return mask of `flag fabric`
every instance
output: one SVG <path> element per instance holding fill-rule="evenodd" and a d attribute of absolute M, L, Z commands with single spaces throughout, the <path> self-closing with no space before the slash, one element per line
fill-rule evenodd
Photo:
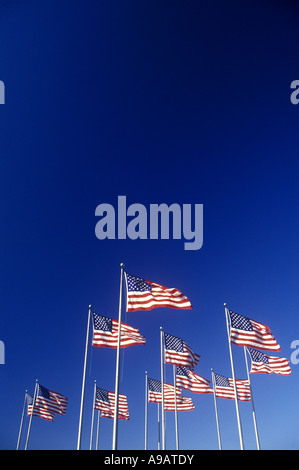
<path fill-rule="evenodd" d="M 251 359 L 251 368 L 250 373 L 264 373 L 269 374 L 274 373 L 278 375 L 291 375 L 291 369 L 289 365 L 289 360 L 285 358 L 276 357 L 267 355 L 260 351 L 247 347 L 247 351 L 249 352 Z"/>
<path fill-rule="evenodd" d="M 236 313 L 230 310 L 228 310 L 230 318 L 230 322 L 231 326 L 230 331 L 230 338 L 232 343 L 237 345 L 244 346 L 255 347 L 259 349 L 266 350 L 270 350 L 277 351 L 281 349 L 279 345 L 273 335 L 269 327 L 258 322 Z"/>
<path fill-rule="evenodd" d="M 177 397 L 177 411 L 187 411 L 194 410 L 195 408 L 194 404 L 191 398 L 182 396 L 181 397 Z M 164 402 L 164 410 L 167 411 L 175 411 L 175 402 L 166 400 Z"/>
<path fill-rule="evenodd" d="M 209 380 L 205 379 L 194 372 L 184 367 L 176 367 L 176 384 L 177 386 L 188 390 L 194 393 L 213 393 L 213 389 L 209 387 Z"/>
<path fill-rule="evenodd" d="M 53 421 L 54 419 L 55 413 L 44 407 L 35 405 L 33 411 L 32 408 L 33 402 L 33 398 L 31 395 L 27 394 L 27 415 L 28 417 L 32 415 L 33 416 L 39 417 L 49 421 Z"/>
<path fill-rule="evenodd" d="M 149 390 L 148 397 L 148 402 L 151 402 L 162 403 L 162 390 L 161 381 L 149 378 L 148 379 L 148 386 Z M 164 405 L 166 401 L 169 403 L 174 403 L 175 401 L 175 387 L 172 385 L 165 383 L 164 384 Z M 177 387 L 176 390 L 177 397 L 181 395 L 181 389 Z"/>
<path fill-rule="evenodd" d="M 68 400 L 65 396 L 56 392 L 51 391 L 39 384 L 38 383 L 37 396 L 36 394 L 35 406 L 48 410 L 51 413 L 64 414 L 66 413 Z"/>
<path fill-rule="evenodd" d="M 165 363 L 171 363 L 178 366 L 186 367 L 190 369 L 194 369 L 199 360 L 200 356 L 192 351 L 188 344 L 180 338 L 164 333 L 165 345 Z"/>
<path fill-rule="evenodd" d="M 115 393 L 103 389 L 98 387 L 96 387 L 95 409 L 101 411 L 101 417 L 105 417 L 114 419 L 115 413 Z M 126 396 L 122 394 L 119 394 L 118 409 L 118 419 L 129 420 L 129 412 L 127 400 Z"/>
<path fill-rule="evenodd" d="M 224 376 L 218 374 L 214 374 L 215 380 L 215 389 L 216 397 L 222 398 L 235 399 L 234 387 L 232 378 L 228 378 Z M 250 385 L 248 379 L 242 380 L 244 379 L 236 379 L 237 396 L 238 400 L 243 401 L 251 401 Z"/>
<path fill-rule="evenodd" d="M 193 308 L 188 298 L 176 288 L 168 288 L 160 284 L 139 278 L 125 273 L 127 289 L 127 311 L 148 310 L 159 307 L 167 307 L 179 309 L 191 309 Z"/>
<path fill-rule="evenodd" d="M 93 313 L 93 334 L 92 345 L 98 347 L 117 348 L 118 338 L 119 322 L 110 318 Z M 121 329 L 120 348 L 123 348 L 135 345 L 145 344 L 146 340 L 140 333 L 138 329 L 130 326 L 124 323 L 121 323 Z"/>

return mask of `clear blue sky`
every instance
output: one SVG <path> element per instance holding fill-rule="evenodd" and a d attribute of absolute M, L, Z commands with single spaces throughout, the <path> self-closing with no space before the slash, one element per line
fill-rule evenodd
<path fill-rule="evenodd" d="M 227 302 L 231 309 L 269 325 L 282 348 L 281 356 L 291 358 L 291 342 L 299 338 L 298 305 L 298 140 L 299 108 L 290 102 L 290 83 L 299 77 L 298 6 L 292 1 L 211 2 L 181 1 L 50 1 L 0 1 L 0 79 L 5 83 L 6 103 L 0 107 L 1 296 L 0 338 L 5 344 L 5 364 L 0 366 L 0 449 L 15 449 L 26 388 L 32 394 L 36 378 L 44 386 L 69 397 L 68 412 L 51 423 L 33 418 L 29 447 L 33 449 L 76 449 L 88 304 L 98 313 L 117 319 L 120 266 L 122 261 L 129 273 L 181 290 L 190 298 L 194 310 L 179 311 L 166 308 L 128 314 L 123 310 L 123 320 L 140 329 L 148 344 L 129 348 L 121 355 L 121 393 L 127 394 L 131 420 L 119 424 L 119 449 L 142 449 L 144 445 L 144 372 L 153 378 L 160 378 L 159 327 L 185 340 L 201 357 L 195 372 L 210 380 L 210 370 L 231 377 L 223 302 Z M 118 195 L 126 195 L 129 203 L 204 204 L 204 244 L 199 251 L 184 251 L 183 240 L 98 240 L 95 235 L 97 205 L 104 202 L 116 205 Z M 292 365 L 291 377 L 254 375 L 252 382 L 262 449 L 298 449 L 298 365 Z M 180 449 L 218 449 L 213 397 L 184 393 L 194 399 L 195 411 L 179 414 Z M 93 380 L 103 389 L 114 390 L 115 351 L 98 348 L 89 349 L 82 448 L 89 446 Z M 239 449 L 239 442 L 234 401 L 217 400 L 224 449 Z M 240 403 L 245 449 L 256 449 L 250 403 Z M 112 420 L 101 420 L 100 449 L 112 449 Z M 156 405 L 149 404 L 149 448 L 157 448 Z M 174 415 L 167 412 L 166 448 L 175 449 Z M 237 378 L 246 378 L 242 348 L 233 347 Z M 166 364 L 166 381 L 172 382 L 172 367 Z"/>

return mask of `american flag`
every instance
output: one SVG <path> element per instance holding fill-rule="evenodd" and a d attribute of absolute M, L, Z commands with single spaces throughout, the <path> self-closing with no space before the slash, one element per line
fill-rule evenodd
<path fill-rule="evenodd" d="M 194 410 L 195 408 L 192 399 L 187 397 L 181 396 L 182 397 L 177 397 L 177 411 L 187 411 Z M 167 411 L 175 411 L 175 402 L 173 401 L 168 402 L 166 399 L 164 402 L 164 410 Z"/>
<path fill-rule="evenodd" d="M 232 378 L 228 378 L 224 376 L 218 374 L 214 374 L 215 380 L 215 387 L 216 397 L 223 398 L 235 399 L 234 387 Z M 238 400 L 243 401 L 250 401 L 251 399 L 250 387 L 248 379 L 243 380 L 241 379 L 236 379 L 237 396 Z"/>
<path fill-rule="evenodd" d="M 192 309 L 191 303 L 187 297 L 176 288 L 168 288 L 162 285 L 130 275 L 125 273 L 127 288 L 127 311 L 148 310 L 159 307 L 167 307 L 179 309 Z"/>
<path fill-rule="evenodd" d="M 250 373 L 264 373 L 269 374 L 274 373 L 280 375 L 291 375 L 291 369 L 289 365 L 289 360 L 285 358 L 276 357 L 272 356 L 268 356 L 260 351 L 248 347 L 247 350 L 250 354 L 251 360 L 251 368 Z"/>
<path fill-rule="evenodd" d="M 236 313 L 230 310 L 228 310 L 231 322 L 230 337 L 232 343 L 237 345 L 244 346 L 255 347 L 259 349 L 266 350 L 273 350 L 277 351 L 281 349 L 280 346 L 272 334 L 269 327 L 258 322 Z"/>
<path fill-rule="evenodd" d="M 27 416 L 33 416 L 40 417 L 44 419 L 49 421 L 53 421 L 54 419 L 55 413 L 45 408 L 38 406 L 35 404 L 33 411 L 32 408 L 33 402 L 33 398 L 31 395 L 27 394 Z"/>
<path fill-rule="evenodd" d="M 165 363 L 171 363 L 175 365 L 180 366 L 186 367 L 190 369 L 194 369 L 199 360 L 200 356 L 192 351 L 192 350 L 185 341 L 177 337 L 164 333 L 165 343 Z"/>
<path fill-rule="evenodd" d="M 118 340 L 118 329 L 119 322 L 115 320 L 93 313 L 93 336 L 92 345 L 98 347 L 117 348 Z M 146 343 L 145 337 L 141 336 L 139 330 L 124 323 L 121 323 L 121 330 L 120 347 L 123 348 L 135 345 L 142 344 Z"/>
<path fill-rule="evenodd" d="M 95 409 L 101 411 L 101 417 L 105 417 L 114 419 L 115 411 L 115 393 L 103 389 L 98 387 L 96 387 Z M 118 419 L 129 420 L 129 412 L 127 400 L 126 396 L 122 394 L 119 394 L 118 411 Z"/>
<path fill-rule="evenodd" d="M 209 387 L 209 380 L 205 379 L 194 372 L 184 367 L 176 367 L 176 385 L 183 388 L 188 390 L 194 393 L 213 393 L 213 389 Z"/>
<path fill-rule="evenodd" d="M 149 391 L 148 398 L 148 402 L 151 402 L 162 403 L 162 390 L 161 381 L 150 378 L 148 378 L 148 385 Z M 173 404 L 175 401 L 175 387 L 172 385 L 165 383 L 164 384 L 164 404 L 167 400 L 168 403 L 172 402 Z M 177 387 L 176 390 L 177 397 L 181 395 L 181 389 Z"/>
<path fill-rule="evenodd" d="M 51 413 L 64 414 L 66 413 L 68 400 L 65 396 L 59 393 L 51 391 L 39 384 L 38 385 L 37 393 L 34 407 L 36 406 L 47 410 Z"/>

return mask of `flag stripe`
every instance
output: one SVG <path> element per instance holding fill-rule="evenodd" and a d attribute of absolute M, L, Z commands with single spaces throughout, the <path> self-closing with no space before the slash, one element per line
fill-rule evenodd
<path fill-rule="evenodd" d="M 194 393 L 213 393 L 213 389 L 209 387 L 209 381 L 200 376 L 194 372 L 183 367 L 176 367 L 176 385 L 183 388 L 188 390 Z"/>
<path fill-rule="evenodd" d="M 115 320 L 112 320 L 94 313 L 93 316 L 93 333 L 92 346 L 111 348 L 116 349 L 118 344 L 118 340 L 119 322 Z M 124 323 L 121 323 L 121 329 L 120 348 L 123 348 L 135 345 L 145 344 L 146 340 L 140 333 L 138 329 L 130 326 Z M 111 331 L 103 328 L 105 327 L 106 320 L 111 323 Z"/>

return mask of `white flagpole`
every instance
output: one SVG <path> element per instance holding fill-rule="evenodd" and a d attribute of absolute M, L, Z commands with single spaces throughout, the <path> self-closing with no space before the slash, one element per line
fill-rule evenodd
<path fill-rule="evenodd" d="M 219 423 L 218 416 L 217 404 L 216 399 L 216 389 L 215 378 L 214 374 L 213 369 L 211 369 L 212 377 L 213 390 L 214 398 L 215 412 L 217 429 L 218 441 L 219 446 L 219 450 L 222 450 L 221 438 L 220 433 Z"/>
<path fill-rule="evenodd" d="M 113 439 L 112 450 L 117 450 L 118 432 L 118 419 L 119 397 L 119 373 L 120 351 L 121 327 L 122 294 L 123 274 L 123 270 L 124 264 L 122 263 L 119 265 L 121 266 L 120 287 L 119 302 L 118 331 L 118 343 L 117 348 L 116 367 L 115 390 L 115 412 L 113 428 Z"/>
<path fill-rule="evenodd" d="M 96 392 L 96 379 L 94 382 L 94 394 L 93 399 L 92 416 L 91 426 L 90 443 L 90 450 L 92 450 L 92 441 L 93 435 L 94 417 L 95 402 Z"/>
<path fill-rule="evenodd" d="M 232 351 L 231 345 L 230 334 L 229 322 L 228 313 L 226 305 L 228 305 L 224 302 L 227 327 L 228 340 L 229 346 L 230 357 L 232 373 L 233 384 L 234 386 L 235 400 L 236 410 L 238 425 L 240 444 L 241 451 L 242 450 L 244 450 L 243 436 L 239 410 L 238 401 L 237 390 L 235 376 L 234 365 Z"/>
<path fill-rule="evenodd" d="M 31 412 L 30 417 L 28 428 L 26 441 L 25 446 L 25 450 L 27 450 L 27 449 L 29 438 L 31 427 L 32 418 L 33 414 L 34 407 L 36 399 L 37 390 L 38 386 L 38 381 L 36 378 L 36 382 L 35 387 L 33 400 L 32 404 L 32 408 Z"/>
<path fill-rule="evenodd" d="M 21 418 L 21 421 L 19 431 L 18 437 L 16 450 L 19 450 L 19 447 L 22 430 L 23 424 L 24 413 L 26 404 L 27 396 L 27 394 L 28 390 L 26 390 L 25 395 L 23 407 Z"/>
<path fill-rule="evenodd" d="M 257 449 L 260 450 L 260 446 L 258 430 L 257 425 L 255 410 L 253 397 L 251 383 L 249 370 L 248 365 L 246 350 L 247 349 L 244 345 L 244 351 L 247 374 L 250 388 L 250 390 L 251 398 L 253 414 L 253 418 L 255 431 L 257 445 Z"/>
<path fill-rule="evenodd" d="M 163 355 L 164 351 L 163 339 L 164 341 L 163 334 L 163 330 L 161 326 L 160 329 L 160 336 L 161 356 L 161 379 L 162 399 L 162 406 L 161 410 L 162 416 L 162 450 L 165 450 L 165 420 L 164 401 L 164 362 L 163 358 L 164 354 Z"/>
<path fill-rule="evenodd" d="M 160 431 L 160 407 L 158 402 L 157 404 L 157 408 L 158 416 L 157 415 L 158 422 L 157 420 L 158 426 L 158 450 L 162 449 L 161 448 L 161 444 Z"/>
<path fill-rule="evenodd" d="M 175 420 L 176 438 L 176 450 L 179 450 L 179 440 L 178 427 L 178 423 L 177 406 L 177 401 L 176 384 L 176 367 L 173 363 L 174 386 L 175 390 Z"/>
<path fill-rule="evenodd" d="M 148 381 L 147 370 L 145 373 L 145 450 L 147 450 L 148 442 Z"/>
<path fill-rule="evenodd" d="M 96 450 L 98 450 L 99 438 L 99 433 L 100 417 L 101 412 L 102 411 L 98 410 L 97 426 L 97 430 L 96 443 Z"/>
<path fill-rule="evenodd" d="M 79 420 L 78 436 L 77 445 L 77 450 L 81 450 L 82 425 L 83 415 L 84 403 L 85 393 L 86 375 L 87 357 L 88 351 L 89 333 L 90 325 L 91 309 L 91 305 L 89 305 L 88 317 L 87 328 L 86 336 L 85 353 L 84 361 L 83 374 L 81 397 L 80 411 Z"/>

